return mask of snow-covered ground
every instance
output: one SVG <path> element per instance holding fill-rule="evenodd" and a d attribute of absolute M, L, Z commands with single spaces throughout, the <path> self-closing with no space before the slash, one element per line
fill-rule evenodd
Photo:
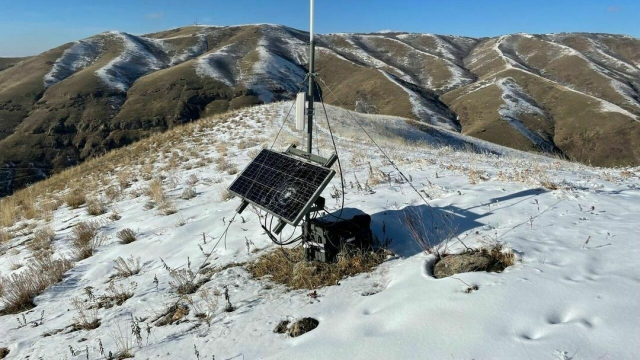
<path fill-rule="evenodd" d="M 205 120 L 173 131 L 176 135 L 136 157 L 153 165 L 152 176 L 162 176 L 164 190 L 178 212 L 165 216 L 156 209 L 144 209 L 149 197 L 143 193 L 151 180 L 144 180 L 142 165 L 121 165 L 101 188 L 117 184 L 117 175 L 130 172 L 136 181 L 99 216 L 88 216 L 85 206 L 73 210 L 64 205 L 54 212 L 50 225 L 57 234 L 53 242 L 57 256 L 68 255 L 73 226 L 82 221 L 97 220 L 106 242 L 90 258 L 77 262 L 64 278 L 35 299 L 36 307 L 23 314 L 29 324 L 22 326 L 22 315 L 0 316 L 0 346 L 10 349 L 8 358 L 79 359 L 102 359 L 128 342 L 136 358 L 310 359 L 636 359 L 640 351 L 640 267 L 640 227 L 636 219 L 640 208 L 640 169 L 599 169 L 506 149 L 444 130 L 431 131 L 424 123 L 419 131 L 413 122 L 399 118 L 365 115 L 357 117 L 428 200 L 429 206 L 404 182 L 370 182 L 380 171 L 398 175 L 342 109 L 328 108 L 341 157 L 345 182 L 345 208 L 362 210 L 372 215 L 372 229 L 379 238 L 391 237 L 390 249 L 396 254 L 370 273 L 358 275 L 317 291 L 317 298 L 302 290 L 291 291 L 266 279 L 252 279 L 243 266 L 223 266 L 249 261 L 275 248 L 260 228 L 258 216 L 248 210 L 231 224 L 227 238 L 216 245 L 238 203 L 238 199 L 224 200 L 224 188 L 235 178 L 212 163 L 197 164 L 194 155 L 216 159 L 223 155 L 241 170 L 262 145 L 268 147 L 291 103 L 284 102 L 241 110 L 225 121 Z M 436 280 L 429 269 L 435 258 L 420 251 L 403 224 L 405 210 L 450 219 L 453 233 L 471 247 L 498 241 L 517 254 L 517 263 L 502 273 L 468 273 Z M 97 329 L 70 331 L 76 312 L 71 304 L 73 297 L 87 298 L 85 287 L 92 287 L 96 297 L 106 293 L 116 258 L 140 257 L 141 273 L 115 282 L 135 289 L 133 297 L 120 306 L 97 310 L 101 325 Z M 172 268 L 198 268 L 211 250 L 210 266 L 220 268 L 202 288 L 217 302 L 217 307 L 198 294 L 179 296 L 170 287 L 171 278 L 162 261 Z M 0 273 L 4 276 L 24 270 L 32 255 L 27 245 L 32 235 L 20 228 L 24 221 L 4 230 L 14 232 L 15 238 L 0 246 Z M 272 332 L 281 320 L 316 317 L 319 327 L 295 339 Z M 185 304 L 191 311 L 177 324 L 159 326 L 155 320 L 175 303 Z M 321 156 L 332 152 L 324 117 L 318 108 L 318 140 Z M 274 148 L 281 149 L 304 136 L 286 126 Z M 330 196 L 341 185 L 338 175 L 323 193 L 331 210 L 338 210 L 340 201 Z M 126 245 L 117 241 L 115 233 L 127 227 L 136 231 L 138 240 Z M 227 287 L 235 312 L 224 312 L 223 287 Z M 192 183 L 198 195 L 187 201 L 179 197 Z M 132 318 L 140 320 L 141 342 L 131 331 Z M 194 316 L 201 311 L 213 315 L 210 326 Z M 466 294 L 467 283 L 478 285 L 478 290 Z M 460 242 L 450 242 L 452 251 L 462 250 Z M 114 209 L 122 218 L 118 220 L 109 219 Z M 176 152 L 183 158 L 171 166 Z M 39 220 L 32 231 L 46 225 Z"/>

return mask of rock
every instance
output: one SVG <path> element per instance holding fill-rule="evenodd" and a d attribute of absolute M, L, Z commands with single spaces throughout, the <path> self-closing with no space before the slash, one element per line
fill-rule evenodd
<path fill-rule="evenodd" d="M 316 328 L 319 324 L 318 320 L 311 318 L 307 317 L 299 320 L 294 323 L 289 330 L 289 335 L 292 337 L 297 337 L 302 335 Z"/>
<path fill-rule="evenodd" d="M 1 347 L 3 348 L 0 348 L 0 359 L 4 359 L 9 354 L 9 350 L 5 347 Z"/>
<path fill-rule="evenodd" d="M 472 253 L 455 254 L 444 257 L 435 264 L 433 272 L 435 278 L 442 278 L 461 273 L 477 271 L 485 271 L 490 267 L 491 260 L 481 252 L 476 252 Z"/>
<path fill-rule="evenodd" d="M 290 322 L 289 320 L 282 320 L 276 327 L 274 330 L 274 333 L 284 334 L 285 333 L 288 331 L 288 326 Z"/>

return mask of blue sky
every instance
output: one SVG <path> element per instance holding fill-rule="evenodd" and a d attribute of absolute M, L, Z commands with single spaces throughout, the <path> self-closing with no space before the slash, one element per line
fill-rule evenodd
<path fill-rule="evenodd" d="M 541 0 L 535 1 L 513 0 L 508 1 L 454 0 L 316 0 L 317 31 L 321 33 L 334 32 L 369 32 L 387 30 L 463 35 L 478 37 L 518 32 L 539 33 L 580 31 L 624 34 L 640 37 L 640 0 L 609 1 L 605 0 Z M 117 30 L 139 34 L 192 24 L 196 21 L 207 24 L 224 25 L 255 23 L 278 23 L 306 30 L 308 26 L 308 0 L 302 0 L 106 0 L 0 0 L 0 56 L 22 56 L 36 54 L 51 48 L 107 30 Z"/>

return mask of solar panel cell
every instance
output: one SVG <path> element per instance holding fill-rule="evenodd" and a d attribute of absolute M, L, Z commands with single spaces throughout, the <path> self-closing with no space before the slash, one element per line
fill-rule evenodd
<path fill-rule="evenodd" d="M 306 162 L 281 153 L 263 149 L 258 155 L 242 172 L 229 188 L 231 193 L 269 212 L 288 223 L 296 225 L 327 184 L 335 174 L 333 170 Z"/>

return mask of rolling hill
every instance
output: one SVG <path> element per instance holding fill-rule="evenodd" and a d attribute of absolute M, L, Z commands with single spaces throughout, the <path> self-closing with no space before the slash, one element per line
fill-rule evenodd
<path fill-rule="evenodd" d="M 549 153 L 579 162 L 600 166 L 640 165 L 640 101 L 640 39 L 619 35 L 577 33 L 540 35 L 518 34 L 478 39 L 466 37 L 393 32 L 365 34 L 327 34 L 318 36 L 317 67 L 326 102 L 362 112 L 406 117 L 516 149 Z M 239 26 L 188 26 L 140 36 L 112 31 L 64 45 L 25 59 L 0 59 L 0 195 L 95 156 L 181 124 L 234 109 L 292 98 L 297 91 L 305 89 L 308 33 L 284 26 L 262 24 Z"/>

